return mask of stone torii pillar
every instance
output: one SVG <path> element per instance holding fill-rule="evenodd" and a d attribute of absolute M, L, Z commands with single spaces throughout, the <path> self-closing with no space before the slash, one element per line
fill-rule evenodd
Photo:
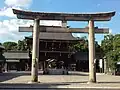
<path fill-rule="evenodd" d="M 95 67 L 96 69 L 95 64 L 95 36 L 94 25 L 94 21 L 93 20 L 89 20 L 89 83 L 92 82 L 96 82 L 96 74 L 95 76 L 96 72 L 95 69 L 96 71 Z"/>
<path fill-rule="evenodd" d="M 34 82 L 38 82 L 38 65 L 39 55 L 39 51 L 38 53 L 39 49 L 39 20 L 37 19 L 34 20 L 33 34 L 33 44 L 32 57 L 32 63 L 31 72 L 32 80 L 30 81 Z"/>

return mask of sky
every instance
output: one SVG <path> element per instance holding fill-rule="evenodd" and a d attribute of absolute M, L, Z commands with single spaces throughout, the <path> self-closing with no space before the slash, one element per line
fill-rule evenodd
<path fill-rule="evenodd" d="M 116 13 L 114 17 L 112 17 L 111 21 L 103 22 L 95 22 L 95 26 L 106 28 L 108 28 L 110 29 L 110 33 L 114 34 L 118 34 L 120 33 L 119 29 L 120 23 L 120 0 L 0 0 L 0 42 L 2 43 L 8 41 L 13 41 L 18 42 L 16 41 L 24 39 L 25 36 L 30 36 L 31 34 L 32 33 L 28 33 L 18 32 L 18 27 L 21 26 L 29 26 L 33 24 L 33 21 L 31 20 L 27 20 L 17 19 L 15 15 L 13 14 L 12 9 L 12 8 L 22 10 L 37 11 L 54 12 L 70 12 L 75 13 L 73 12 L 77 13 L 96 12 L 103 12 L 116 11 Z M 80 22 L 76 21 L 78 22 L 73 21 L 75 22 L 68 22 L 68 26 L 73 27 L 79 28 L 86 27 L 88 24 L 88 22 Z M 61 24 L 61 22 L 59 21 L 41 21 L 39 22 L 43 25 L 51 25 L 60 26 Z M 97 40 L 100 44 L 102 39 L 103 40 L 105 34 L 96 34 L 95 36 L 96 42 Z M 78 37 L 88 36 L 88 34 L 84 34 L 76 33 L 78 34 L 73 34 L 73 36 Z"/>

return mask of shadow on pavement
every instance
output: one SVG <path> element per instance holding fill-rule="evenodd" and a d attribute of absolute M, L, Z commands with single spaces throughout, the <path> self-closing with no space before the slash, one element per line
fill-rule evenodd
<path fill-rule="evenodd" d="M 63 86 L 64 88 L 65 85 L 69 85 L 71 84 L 67 84 L 63 83 L 64 84 L 60 83 L 56 84 L 57 83 L 51 83 L 47 84 L 49 83 L 45 83 L 31 84 L 11 84 L 7 83 L 5 84 L 0 84 L 0 89 L 31 89 L 29 90 L 33 89 L 31 90 L 36 89 L 43 89 L 41 88 L 45 89 L 52 88 L 57 88 L 59 86 Z"/>
<path fill-rule="evenodd" d="M 65 89 L 70 90 L 120 90 L 120 87 L 116 88 L 112 87 L 107 88 L 109 87 L 103 87 L 89 86 L 86 88 L 86 86 L 76 87 L 72 88 L 74 87 L 68 87 L 72 84 L 68 84 L 64 83 L 63 84 L 59 83 L 58 84 L 54 83 L 48 83 L 50 84 L 45 83 L 31 84 L 9 84 L 5 83 L 7 84 L 0 84 L 0 89 L 3 90 L 67 90 Z"/>
<path fill-rule="evenodd" d="M 10 72 L 0 73 L 0 82 L 6 81 L 20 76 L 27 76 L 31 75 L 31 72 L 29 71 L 22 71 L 18 72 Z M 76 75 L 83 76 L 87 76 L 89 75 L 85 73 L 84 75 L 84 73 L 76 72 L 69 72 L 68 76 L 69 75 Z M 41 71 L 40 70 L 39 75 L 43 75 L 43 72 Z"/>
<path fill-rule="evenodd" d="M 0 82 L 6 81 L 20 76 L 26 76 L 31 75 L 30 71 L 26 71 L 28 72 L 10 72 L 0 73 Z M 39 75 L 42 75 L 42 72 L 40 72 Z"/>
<path fill-rule="evenodd" d="M 106 84 L 111 84 L 109 83 L 113 84 L 117 83 L 120 84 L 120 81 L 112 81 L 110 82 L 97 82 L 99 85 L 99 83 L 103 84 L 101 83 Z"/>

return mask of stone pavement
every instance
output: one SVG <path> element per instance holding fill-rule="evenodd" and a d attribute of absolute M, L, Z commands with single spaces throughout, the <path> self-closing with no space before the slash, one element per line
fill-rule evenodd
<path fill-rule="evenodd" d="M 0 88 L 12 89 L 15 88 L 23 89 L 32 88 L 36 90 L 36 89 L 45 88 L 43 89 L 50 88 L 48 89 L 52 88 L 50 89 L 57 88 L 78 88 L 82 90 L 93 90 L 93 89 L 97 90 L 101 90 L 102 87 L 102 90 L 120 90 L 120 76 L 105 75 L 103 74 L 97 74 L 97 83 L 95 84 L 90 84 L 86 83 L 88 82 L 88 73 L 78 72 L 70 72 L 70 75 L 41 75 L 41 73 L 40 71 L 39 75 L 40 73 L 39 78 L 40 83 L 36 84 L 28 84 L 28 83 L 31 79 L 30 72 L 14 72 L 10 73 L 6 73 L 0 74 Z"/>

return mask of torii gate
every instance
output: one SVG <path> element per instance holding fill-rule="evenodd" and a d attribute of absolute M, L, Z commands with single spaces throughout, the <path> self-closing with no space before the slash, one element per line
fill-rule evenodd
<path fill-rule="evenodd" d="M 34 20 L 33 35 L 33 43 L 32 60 L 32 72 L 31 70 L 32 78 L 32 82 L 38 82 L 38 59 L 39 57 L 37 52 L 38 52 L 39 45 L 38 41 L 39 39 L 38 35 L 39 37 L 39 30 L 44 32 L 48 31 L 47 32 L 87 32 L 89 35 L 89 82 L 91 83 L 95 83 L 96 81 L 96 74 L 94 61 L 95 59 L 95 46 L 94 42 L 95 42 L 94 38 L 94 34 L 98 32 L 99 32 L 103 33 L 102 32 L 106 31 L 107 34 L 108 30 L 109 29 L 96 29 L 94 26 L 94 21 L 110 21 L 112 16 L 116 15 L 115 14 L 115 12 L 99 13 L 85 14 L 81 14 L 75 13 L 77 14 L 68 13 L 70 14 L 66 13 L 51 13 L 39 12 L 35 12 L 25 11 L 13 9 L 13 13 L 16 14 L 17 14 L 17 18 L 20 19 L 25 19 Z M 41 20 L 61 20 L 63 23 L 63 28 L 59 27 L 59 29 L 57 26 L 58 31 L 55 31 L 54 28 L 56 27 L 43 27 L 45 26 L 41 27 L 39 25 L 39 21 Z M 66 21 L 87 21 L 89 22 L 89 26 L 88 28 L 84 28 L 80 29 L 76 28 L 67 29 L 66 27 L 67 25 Z M 32 28 L 30 28 L 31 30 L 32 32 Z M 28 30 L 27 27 L 26 29 Z M 83 31 L 78 31 L 81 30 Z M 99 30 L 101 31 L 96 31 Z M 53 31 L 52 30 L 53 28 Z"/>

